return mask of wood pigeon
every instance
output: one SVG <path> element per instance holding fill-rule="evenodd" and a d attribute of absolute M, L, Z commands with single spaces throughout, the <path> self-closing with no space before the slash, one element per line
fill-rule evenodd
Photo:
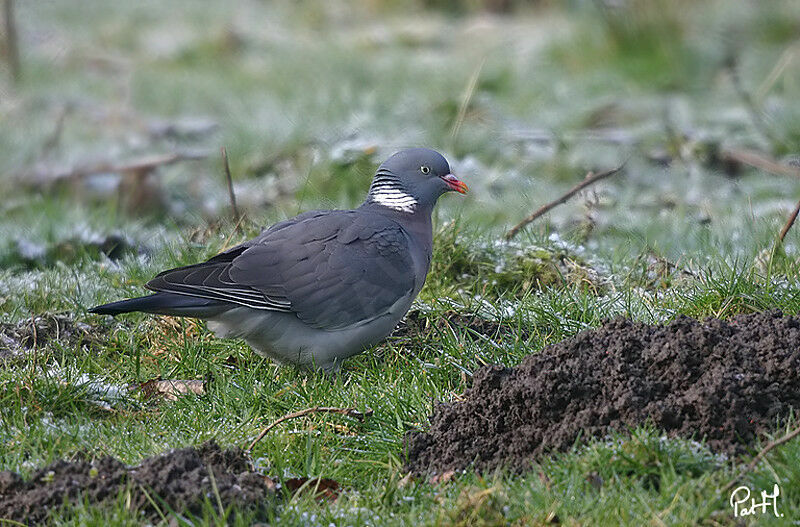
<path fill-rule="evenodd" d="M 200 263 L 163 271 L 144 286 L 156 294 L 93 307 L 91 313 L 116 315 L 133 311 L 205 319 L 219 337 L 244 339 L 255 351 L 281 363 L 333 372 L 340 368 L 343 360 L 373 345 L 389 335 L 411 306 L 424 284 L 432 256 L 432 210 L 439 197 L 450 190 L 465 194 L 468 186 L 453 175 L 443 155 L 426 148 L 412 148 L 395 153 L 378 168 L 364 203 L 356 209 L 311 211 L 273 225 L 254 238 Z"/>

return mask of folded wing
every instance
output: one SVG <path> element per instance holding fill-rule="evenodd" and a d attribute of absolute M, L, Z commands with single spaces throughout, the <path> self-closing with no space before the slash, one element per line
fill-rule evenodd
<path fill-rule="evenodd" d="M 149 289 L 229 302 L 253 308 L 296 313 L 299 318 L 311 326 L 324 329 L 337 329 L 372 320 L 386 313 L 399 300 L 411 294 L 415 283 L 414 269 L 406 235 L 398 225 L 380 216 L 349 211 L 308 212 L 293 219 L 277 224 L 253 240 L 216 256 L 206 262 L 162 272 L 146 285 Z"/>

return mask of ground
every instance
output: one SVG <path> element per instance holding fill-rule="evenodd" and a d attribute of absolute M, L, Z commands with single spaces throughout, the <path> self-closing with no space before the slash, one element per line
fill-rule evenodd
<path fill-rule="evenodd" d="M 800 196 L 794 156 L 800 152 L 800 6 L 790 0 L 760 4 L 717 1 L 541 2 L 456 2 L 239 2 L 15 2 L 22 74 L 17 82 L 0 70 L 0 471 L 0 504 L 16 489 L 57 484 L 60 474 L 81 474 L 89 489 L 103 471 L 125 480 L 100 504 L 86 495 L 49 513 L 57 524 L 137 524 L 179 513 L 178 524 L 249 523 L 380 525 L 393 524 L 735 525 L 749 522 L 787 524 L 800 519 L 800 440 L 780 445 L 740 481 L 755 493 L 780 485 L 779 512 L 734 519 L 727 485 L 764 445 L 797 426 L 798 400 L 777 398 L 746 439 L 731 432 L 735 449 L 720 448 L 719 437 L 698 437 L 702 423 L 669 431 L 657 420 L 584 433 L 579 396 L 570 434 L 548 436 L 557 449 L 522 449 L 525 467 L 475 467 L 446 474 L 410 463 L 414 435 L 440 430 L 445 405 L 471 404 L 491 372 L 542 365 L 599 383 L 611 365 L 622 380 L 659 353 L 642 342 L 633 350 L 651 350 L 582 370 L 579 359 L 561 364 L 549 354 L 614 327 L 637 328 L 716 318 L 701 327 L 724 328 L 750 314 L 800 315 L 800 231 L 795 225 L 780 244 L 777 237 Z M 446 195 L 437 207 L 434 262 L 427 283 L 407 319 L 389 340 L 348 362 L 342 375 L 330 378 L 277 367 L 237 341 L 218 340 L 196 321 L 137 315 L 113 319 L 87 314 L 92 305 L 143 293 L 142 284 L 163 268 L 196 262 L 257 233 L 262 226 L 310 209 L 358 205 L 378 162 L 401 147 L 418 145 L 440 149 L 472 191 L 466 196 Z M 158 507 L 133 488 L 137 468 L 177 459 L 200 480 L 204 499 Z M 511 226 L 585 177 L 623 164 L 623 169 L 535 221 L 508 243 L 502 237 Z M 247 447 L 262 428 L 288 413 L 316 406 L 373 410 L 363 421 L 337 414 L 314 413 L 278 424 L 247 455 L 232 449 L 214 466 L 201 453 Z M 691 369 L 696 354 L 711 371 L 745 373 L 722 365 L 690 338 L 688 356 L 666 354 L 670 375 Z M 242 506 L 224 487 L 240 474 L 266 497 L 259 509 Z M 789 338 L 783 364 L 759 377 L 788 383 L 798 377 Z M 241 221 L 233 220 L 220 152 L 226 146 Z M 545 372 L 527 370 L 537 384 L 529 393 L 558 395 Z M 158 379 L 194 387 L 179 395 L 153 388 Z M 706 395 L 736 383 L 703 384 Z M 737 402 L 748 409 L 753 390 Z M 206 478 L 209 465 L 225 475 Z"/>

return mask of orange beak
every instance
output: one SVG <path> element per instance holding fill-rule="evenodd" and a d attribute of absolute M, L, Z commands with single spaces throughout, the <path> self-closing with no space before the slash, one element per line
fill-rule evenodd
<path fill-rule="evenodd" d="M 448 186 L 452 190 L 464 194 L 468 192 L 468 186 L 462 181 L 458 179 L 455 175 L 451 174 L 445 175 L 440 177 Z"/>

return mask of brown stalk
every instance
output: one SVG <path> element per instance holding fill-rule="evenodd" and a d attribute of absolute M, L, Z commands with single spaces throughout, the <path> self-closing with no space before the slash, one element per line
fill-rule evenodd
<path fill-rule="evenodd" d="M 3 0 L 3 11 L 5 31 L 6 51 L 10 71 L 14 82 L 18 82 L 21 78 L 21 67 L 19 55 L 18 40 L 14 12 L 13 0 Z"/>
<path fill-rule="evenodd" d="M 753 97 L 743 84 L 739 73 L 738 58 L 732 54 L 728 58 L 728 63 L 731 79 L 734 89 L 739 97 L 742 101 L 754 127 L 763 138 L 772 145 L 779 144 L 786 144 L 780 138 L 773 134 L 764 117 L 761 111 L 758 107 Z"/>
<path fill-rule="evenodd" d="M 656 260 L 659 263 L 665 266 L 669 270 L 674 270 L 686 275 L 692 277 L 696 278 L 697 276 L 694 272 L 681 266 L 677 263 L 675 263 L 664 257 L 658 254 L 654 249 L 650 248 L 649 251 L 650 256 Z"/>
<path fill-rule="evenodd" d="M 60 143 L 63 132 L 66 119 L 70 111 L 69 105 L 64 105 L 60 109 L 56 118 L 54 128 L 43 144 L 41 150 L 40 157 L 45 158 L 53 151 L 57 149 Z"/>
<path fill-rule="evenodd" d="M 176 153 L 152 155 L 143 157 L 122 163 L 110 161 L 100 161 L 95 163 L 63 169 L 47 170 L 34 170 L 30 172 L 20 174 L 19 179 L 26 182 L 30 181 L 34 184 L 44 184 L 55 183 L 62 180 L 78 179 L 94 175 L 108 173 L 129 173 L 148 172 L 157 167 L 187 160 L 197 160 L 206 158 L 206 154 L 194 152 L 180 152 Z"/>
<path fill-rule="evenodd" d="M 354 408 L 326 407 L 317 406 L 290 413 L 278 419 L 263 429 L 256 439 L 253 440 L 245 451 L 250 452 L 255 445 L 272 429 L 279 424 L 285 421 L 305 416 L 314 413 L 330 413 L 343 415 L 357 419 L 362 422 L 373 413 L 373 409 L 368 409 L 362 412 Z"/>
<path fill-rule="evenodd" d="M 470 77 L 461 102 L 459 106 L 456 118 L 451 129 L 450 140 L 454 142 L 465 119 L 469 105 L 474 95 L 481 72 L 485 63 L 485 57 L 478 65 Z"/>
<path fill-rule="evenodd" d="M 720 494 L 724 494 L 732 488 L 744 475 L 753 470 L 762 459 L 773 449 L 791 440 L 800 435 L 800 425 L 782 437 L 769 443 L 754 457 L 752 461 L 745 466 L 733 479 L 720 490 Z"/>
<path fill-rule="evenodd" d="M 555 200 L 548 203 L 532 213 L 508 231 L 504 236 L 505 240 L 510 240 L 517 235 L 520 230 L 555 207 L 564 203 L 580 191 L 598 182 L 619 172 L 624 165 L 619 166 L 619 167 L 599 173 L 589 172 L 583 180 L 567 192 Z"/>
<path fill-rule="evenodd" d="M 234 223 L 239 227 L 241 217 L 237 206 L 235 194 L 233 186 L 231 173 L 229 165 L 226 147 L 222 146 L 221 149 L 221 154 L 227 183 L 227 187 L 233 216 Z"/>
<path fill-rule="evenodd" d="M 791 228 L 795 222 L 800 211 L 800 202 L 799 200 L 795 208 L 788 218 L 786 223 L 782 229 L 779 235 L 779 244 L 783 242 L 788 232 Z"/>
<path fill-rule="evenodd" d="M 747 150 L 724 150 L 721 154 L 723 160 L 738 162 L 778 175 L 800 177 L 800 168 L 778 162 L 759 152 Z"/>

